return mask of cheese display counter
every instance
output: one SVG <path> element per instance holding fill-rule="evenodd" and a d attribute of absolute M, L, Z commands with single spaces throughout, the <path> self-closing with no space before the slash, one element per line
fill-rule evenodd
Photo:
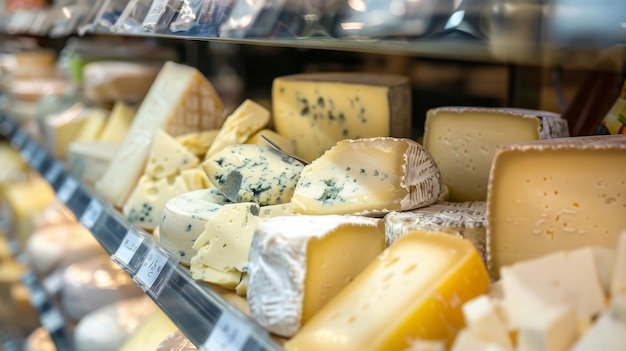
<path fill-rule="evenodd" d="M 101 1 L 94 8 L 79 1 L 14 11 L 0 15 L 7 41 L 25 35 L 49 35 L 34 47 L 7 50 L 1 61 L 0 159 L 7 165 L 0 173 L 2 315 L 0 322 L 5 349 L 56 350 L 581 350 L 626 348 L 625 286 L 626 227 L 619 219 L 626 215 L 626 136 L 619 134 L 626 91 L 608 83 L 603 86 L 616 96 L 586 136 L 575 125 L 593 123 L 570 110 L 551 112 L 542 104 L 517 106 L 517 92 L 499 95 L 498 103 L 460 106 L 424 100 L 416 88 L 417 66 L 411 57 L 427 57 L 429 64 L 456 62 L 511 67 L 507 72 L 518 76 L 520 67 L 559 66 L 562 70 L 596 69 L 598 60 L 618 83 L 624 83 L 625 44 L 616 25 L 626 20 L 608 16 L 603 41 L 570 42 L 578 32 L 564 29 L 557 2 L 541 8 L 500 7 L 500 1 L 483 4 L 435 2 L 416 11 L 411 1 L 372 2 L 222 1 L 141 1 Z M 260 62 L 288 47 L 287 59 L 328 54 L 321 62 L 233 74 L 236 63 L 256 57 L 236 55 L 251 48 Z M 544 31 L 506 42 L 502 36 L 518 26 L 513 19 L 529 24 L 538 19 Z M 364 67 L 330 62 L 341 55 L 408 64 Z M 41 50 L 60 41 L 61 50 Z"/>

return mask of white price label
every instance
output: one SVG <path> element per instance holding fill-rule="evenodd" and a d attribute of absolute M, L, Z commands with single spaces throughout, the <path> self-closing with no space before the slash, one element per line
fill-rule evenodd
<path fill-rule="evenodd" d="M 11 141 L 11 145 L 15 148 L 20 149 L 22 148 L 27 138 L 27 137 L 26 133 L 21 130 L 18 130 L 13 137 Z"/>
<path fill-rule="evenodd" d="M 240 321 L 232 314 L 227 311 L 223 311 L 221 315 L 212 330 L 209 336 L 203 345 L 202 350 L 207 351 L 219 350 L 226 351 L 239 351 L 243 349 L 248 339 L 250 332 L 250 326 Z"/>
<path fill-rule="evenodd" d="M 143 237 L 139 234 L 129 230 L 122 241 L 120 245 L 114 254 L 114 257 L 119 261 L 125 265 L 128 265 L 134 256 L 143 241 Z"/>
<path fill-rule="evenodd" d="M 7 120 L 3 120 L 0 124 L 0 134 L 7 136 L 13 131 L 14 127 L 14 126 L 11 122 Z"/>
<path fill-rule="evenodd" d="M 142 265 L 139 269 L 135 277 L 137 279 L 143 284 L 146 290 L 152 287 L 168 261 L 168 256 L 160 250 L 153 247 L 149 250 L 147 255 Z"/>
<path fill-rule="evenodd" d="M 31 304 L 37 308 L 41 308 L 43 306 L 47 299 L 47 295 L 45 293 L 42 289 L 31 289 L 30 292 L 30 296 Z"/>
<path fill-rule="evenodd" d="M 38 150 L 32 158 L 32 160 L 31 164 L 34 169 L 39 170 L 42 166 L 44 162 L 46 155 L 46 153 L 44 149 L 38 149 Z"/>
<path fill-rule="evenodd" d="M 96 199 L 91 199 L 89 204 L 80 218 L 80 223 L 88 229 L 92 229 L 98 219 L 102 213 L 104 208 L 102 204 Z"/>
<path fill-rule="evenodd" d="M 61 163 L 57 162 L 53 162 L 49 169 L 46 172 L 44 176 L 49 183 L 52 184 L 57 181 L 63 170 L 63 167 Z"/>
<path fill-rule="evenodd" d="M 67 178 L 66 178 L 63 184 L 57 193 L 57 196 L 58 200 L 64 204 L 68 204 L 67 203 L 74 194 L 76 191 L 78 187 L 78 182 L 74 179 L 70 177 L 69 177 Z"/>
<path fill-rule="evenodd" d="M 53 333 L 58 331 L 58 330 L 62 329 L 65 324 L 64 318 L 61 314 L 58 309 L 53 308 L 40 315 L 40 321 L 42 325 L 49 333 Z"/>

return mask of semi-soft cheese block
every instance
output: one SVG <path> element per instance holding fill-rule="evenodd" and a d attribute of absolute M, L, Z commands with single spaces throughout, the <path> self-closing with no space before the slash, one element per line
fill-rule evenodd
<path fill-rule="evenodd" d="M 496 152 L 491 172 L 487 205 L 487 233 L 490 268 L 496 275 L 499 268 L 525 259 L 537 257 L 554 251 L 572 249 L 588 245 L 614 246 L 617 234 L 625 228 L 621 218 L 626 218 L 626 135 L 613 135 L 554 139 L 505 146 Z"/>
<path fill-rule="evenodd" d="M 223 205 L 229 202 L 217 189 L 202 189 L 185 193 L 177 196 L 167 201 L 163 210 L 160 225 L 160 241 L 167 250 L 174 254 L 178 255 L 182 264 L 189 265 L 192 257 L 196 255 L 197 251 L 192 248 L 193 244 L 203 231 L 207 221 L 213 217 Z"/>
<path fill-rule="evenodd" d="M 488 295 L 484 294 L 469 301 L 464 304 L 462 309 L 467 330 L 477 337 L 487 342 L 496 344 L 502 347 L 512 349 L 513 345 L 507 326 L 506 321 L 503 317 L 502 311 L 500 311 L 499 307 Z"/>
<path fill-rule="evenodd" d="M 85 122 L 79 131 L 76 137 L 73 141 L 76 142 L 92 142 L 98 140 L 101 133 L 106 123 L 110 111 L 99 108 L 89 108 L 87 112 L 87 116 Z"/>
<path fill-rule="evenodd" d="M 527 322 L 518 329 L 517 336 L 517 346 L 518 350 L 534 350 L 557 351 L 568 351 L 578 338 L 578 330 L 576 316 L 574 310 L 569 307 L 556 305 L 548 308 L 535 315 L 535 319 Z"/>
<path fill-rule="evenodd" d="M 132 124 L 136 112 L 136 108 L 122 101 L 116 101 L 98 138 L 98 141 L 108 143 L 121 144 Z"/>
<path fill-rule="evenodd" d="M 67 157 L 68 170 L 75 176 L 85 182 L 91 184 L 97 181 L 109 166 L 110 162 L 114 158 L 118 148 L 118 144 L 99 142 L 73 142 L 69 145 Z"/>
<path fill-rule="evenodd" d="M 446 232 L 466 238 L 473 243 L 486 261 L 486 202 L 482 201 L 471 201 L 469 202 L 438 202 L 432 205 L 409 211 L 396 211 L 388 213 L 385 217 L 385 228 L 387 245 L 389 245 L 405 234 L 412 231 L 441 231 Z"/>
<path fill-rule="evenodd" d="M 458 334 L 452 346 L 451 347 L 451 351 L 513 351 L 513 349 L 505 348 L 499 345 L 480 338 L 466 329 L 462 329 Z"/>
<path fill-rule="evenodd" d="M 172 137 L 162 130 L 157 130 L 154 136 L 148 158 L 144 174 L 156 178 L 162 178 L 179 174 L 182 170 L 192 168 L 198 165 L 199 161 L 198 157 L 196 156 Z"/>
<path fill-rule="evenodd" d="M 189 133 L 178 136 L 175 139 L 181 144 L 198 157 L 200 158 L 204 157 L 207 151 L 219 132 L 219 129 L 213 129 L 209 130 Z"/>
<path fill-rule="evenodd" d="M 219 128 L 224 120 L 222 102 L 212 86 L 204 76 L 195 68 L 171 62 L 167 62 L 160 71 L 153 85 L 139 108 L 131 126 L 115 158 L 100 180 L 96 187 L 100 194 L 115 205 L 121 207 L 140 176 L 145 166 L 154 134 L 159 128 L 174 137 L 191 132 Z"/>
<path fill-rule="evenodd" d="M 426 119 L 423 145 L 432 154 L 440 169 L 443 183 L 448 186 L 450 193 L 450 201 L 485 201 L 487 196 L 487 186 L 493 157 L 499 145 L 535 140 L 568 136 L 567 121 L 557 114 L 541 111 L 517 109 L 458 107 L 443 107 L 429 110 Z"/>
<path fill-rule="evenodd" d="M 94 61 L 86 64 L 82 70 L 83 76 L 82 87 L 86 98 L 93 101 L 102 102 L 108 102 L 118 100 L 123 100 L 137 103 L 142 101 L 148 92 L 156 77 L 162 65 L 161 63 L 148 63 L 124 61 Z"/>
<path fill-rule="evenodd" d="M 218 189 L 229 199 L 234 202 L 255 202 L 262 206 L 288 203 L 291 199 L 304 164 L 290 157 L 284 155 L 268 147 L 250 144 L 238 144 L 227 146 L 211 156 L 201 165 L 212 184 Z"/>
<path fill-rule="evenodd" d="M 242 144 L 258 131 L 265 127 L 270 122 L 270 112 L 262 106 L 251 100 L 245 100 L 232 114 L 227 117 L 218 133 L 207 151 L 205 158 L 208 158 L 221 150 L 228 145 L 238 144 Z"/>
<path fill-rule="evenodd" d="M 291 340 L 284 345 L 289 351 L 318 350 L 401 350 L 407 348 L 410 341 L 419 338 L 433 340 L 445 340 L 450 346 L 455 335 L 464 325 L 461 307 L 463 303 L 484 293 L 490 284 L 486 269 L 477 251 L 470 242 L 459 237 L 440 232 L 412 232 L 401 238 L 388 248 L 337 295 L 316 313 Z"/>
<path fill-rule="evenodd" d="M 253 318 L 263 326 L 272 332 L 283 336 L 291 336 L 352 280 L 385 249 L 384 238 L 384 226 L 382 220 L 357 216 L 327 215 L 329 216 L 289 216 L 266 219 L 258 226 L 250 251 L 250 260 L 248 270 L 247 298 Z"/>
<path fill-rule="evenodd" d="M 149 176 L 144 175 L 140 179 L 135 188 L 128 198 L 123 207 L 122 212 L 129 222 L 137 225 L 147 230 L 153 230 L 159 225 L 163 209 L 169 200 L 179 195 L 190 191 L 183 177 L 179 175 L 159 179 L 155 179 Z"/>
<path fill-rule="evenodd" d="M 344 139 L 377 137 L 382 136 L 409 137 L 411 130 L 411 93 L 408 78 L 401 76 L 356 72 L 352 73 L 322 73 L 289 75 L 276 78 L 272 86 L 272 100 L 274 124 L 277 132 L 286 137 L 294 143 L 299 156 L 310 162 L 320 156 L 339 141 Z"/>
<path fill-rule="evenodd" d="M 379 215 L 394 211 L 409 210 L 430 205 L 437 201 L 440 190 L 440 174 L 434 159 L 423 147 L 413 140 L 398 138 L 370 138 L 366 139 L 342 140 L 313 162 L 305 167 L 300 176 L 291 201 L 293 212 L 312 215 L 323 214 L 362 214 Z"/>

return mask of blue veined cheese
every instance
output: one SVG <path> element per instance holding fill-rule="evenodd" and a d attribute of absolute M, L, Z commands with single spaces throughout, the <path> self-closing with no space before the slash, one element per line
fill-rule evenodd
<path fill-rule="evenodd" d="M 304 214 L 345 214 L 382 215 L 392 211 L 402 211 L 427 206 L 437 201 L 441 190 L 439 170 L 432 156 L 418 143 L 409 139 L 385 137 L 341 141 L 313 162 L 305 167 L 301 174 L 291 200 L 293 212 Z"/>
<path fill-rule="evenodd" d="M 242 203 L 226 204 L 207 222 L 203 231 L 191 247 L 198 251 L 191 263 L 192 271 L 195 263 L 203 265 L 224 272 L 235 271 L 243 272 L 247 270 L 248 262 L 248 255 L 254 232 L 261 219 L 259 215 L 259 204 L 248 202 Z"/>
<path fill-rule="evenodd" d="M 144 173 L 155 178 L 161 178 L 178 174 L 183 170 L 193 168 L 199 164 L 199 159 L 185 147 L 164 131 L 159 129 L 155 133 Z"/>
<path fill-rule="evenodd" d="M 191 259 L 198 252 L 192 248 L 193 244 L 203 231 L 206 224 L 223 206 L 229 202 L 217 189 L 203 189 L 185 193 L 177 196 L 167 201 L 163 210 L 160 225 L 160 241 L 167 250 L 179 256 L 181 264 L 190 265 Z"/>
<path fill-rule="evenodd" d="M 247 298 L 253 319 L 272 332 L 282 336 L 291 336 L 353 279 L 385 249 L 384 228 L 382 219 L 354 216 L 326 215 L 328 216 L 285 216 L 266 219 L 259 224 L 250 249 L 248 275 Z"/>
<path fill-rule="evenodd" d="M 189 188 L 183 178 L 179 175 L 165 178 L 157 179 L 144 175 L 139 180 L 135 188 L 122 208 L 122 212 L 129 222 L 149 231 L 155 229 L 160 223 L 163 209 L 168 201 L 172 198 L 181 194 L 188 192 Z"/>
<path fill-rule="evenodd" d="M 262 206 L 286 203 L 290 201 L 300 174 L 304 167 L 302 163 L 292 158 L 285 156 L 270 148 L 251 144 L 239 144 L 228 146 L 212 156 L 201 165 L 215 187 L 221 191 L 227 198 L 234 202 L 255 202 Z"/>
<path fill-rule="evenodd" d="M 205 159 L 207 159 L 227 146 L 235 144 L 243 144 L 258 131 L 265 127 L 270 122 L 270 112 L 262 106 L 251 100 L 245 100 L 232 114 L 227 117 L 211 144 L 205 155 Z"/>
<path fill-rule="evenodd" d="M 467 239 L 474 244 L 486 263 L 486 201 L 473 201 L 471 202 L 438 202 L 432 205 L 425 207 L 408 211 L 393 211 L 384 216 L 387 246 L 391 245 L 395 241 L 406 234 L 413 231 L 441 231 L 460 236 Z"/>
<path fill-rule="evenodd" d="M 410 136 L 411 126 L 411 93 L 408 79 L 402 76 L 367 73 L 363 72 L 351 72 L 347 73 L 323 73 L 288 75 L 276 78 L 273 82 L 272 91 L 272 100 L 274 124 L 277 132 L 291 140 L 296 146 L 297 155 L 310 162 L 320 156 L 340 140 L 383 136 L 406 137 Z"/>

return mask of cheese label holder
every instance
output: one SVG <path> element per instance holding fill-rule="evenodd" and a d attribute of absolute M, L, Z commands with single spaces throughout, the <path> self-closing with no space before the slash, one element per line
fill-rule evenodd
<path fill-rule="evenodd" d="M 91 200 L 80 217 L 79 221 L 86 229 L 92 230 L 100 218 L 104 210 L 104 206 L 97 198 L 92 198 Z"/>
<path fill-rule="evenodd" d="M 178 257 L 171 254 L 166 250 L 157 242 L 151 241 L 149 247 L 141 265 L 132 279 L 139 285 L 139 287 L 154 299 L 157 299 L 163 289 L 167 284 L 178 263 Z"/>
<path fill-rule="evenodd" d="M 56 196 L 59 201 L 65 205 L 67 205 L 76 192 L 79 185 L 77 180 L 72 177 L 67 176 L 58 191 L 56 192 Z"/>
<path fill-rule="evenodd" d="M 250 325 L 243 323 L 237 319 L 235 315 L 228 310 L 224 310 L 220 315 L 206 340 L 200 348 L 203 351 L 219 350 L 228 351 L 243 351 L 248 342 L 250 333 L 252 329 Z"/>
<path fill-rule="evenodd" d="M 58 180 L 61 179 L 64 172 L 63 165 L 57 161 L 53 161 L 49 167 L 43 175 L 48 182 L 54 189 L 55 191 L 59 191 L 59 186 L 57 183 Z"/>
<path fill-rule="evenodd" d="M 27 134 L 19 128 L 14 134 L 11 139 L 10 143 L 15 149 L 20 150 L 21 150 L 28 138 Z"/>
<path fill-rule="evenodd" d="M 15 130 L 15 125 L 3 115 L 1 116 L 0 117 L 0 135 L 7 137 Z"/>
<path fill-rule="evenodd" d="M 135 230 L 129 229 L 123 239 L 122 239 L 118 248 L 110 258 L 122 268 L 132 277 L 136 274 L 144 262 L 144 259 L 150 248 L 145 239 L 146 235 Z"/>

